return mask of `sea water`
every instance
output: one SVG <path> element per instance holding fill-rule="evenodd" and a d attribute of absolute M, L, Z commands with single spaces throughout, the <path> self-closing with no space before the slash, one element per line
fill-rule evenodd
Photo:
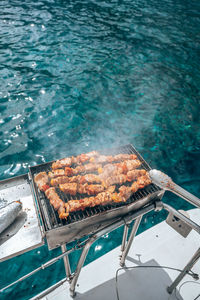
<path fill-rule="evenodd" d="M 68 155 L 73 155 L 97 149 L 109 148 L 132 143 L 152 167 L 160 169 L 169 175 L 180 185 L 200 197 L 200 130 L 199 123 L 200 101 L 200 1 L 172 0 L 161 1 L 157 0 L 97 0 L 68 1 L 60 0 L 9 0 L 2 0 L 0 6 L 0 180 L 28 172 L 28 167 Z M 0 287 L 7 285 L 60 253 L 59 249 L 49 251 L 46 245 L 0 264 Z M 27 299 L 53 284 L 66 275 L 61 261 L 54 265 L 9 289 L 0 295 L 0 299 Z M 120 244 L 122 228 L 104 236 L 93 245 L 86 260 L 87 264 Z M 149 213 L 143 220 L 139 231 L 144 230 L 164 219 L 166 213 Z M 184 201 L 167 192 L 163 200 L 177 208 L 188 209 L 192 207 Z M 73 271 L 75 267 L 80 251 L 69 255 Z"/>

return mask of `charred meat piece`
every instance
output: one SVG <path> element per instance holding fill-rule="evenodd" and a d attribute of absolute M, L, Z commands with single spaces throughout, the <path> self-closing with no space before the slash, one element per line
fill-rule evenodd
<path fill-rule="evenodd" d="M 97 184 L 95 185 L 84 184 L 70 183 L 66 183 L 64 184 L 60 184 L 59 187 L 61 191 L 67 194 L 74 195 L 76 195 L 76 193 L 92 195 L 98 194 L 100 192 L 104 191 L 105 187 L 102 185 Z"/>
<path fill-rule="evenodd" d="M 43 191 L 47 190 L 50 186 L 49 185 L 49 180 L 48 176 L 46 172 L 42 172 L 38 173 L 36 176 L 35 174 L 34 180 L 40 190 Z"/>
<path fill-rule="evenodd" d="M 70 177 L 66 176 L 61 176 L 56 178 L 52 178 L 50 181 L 51 186 L 57 186 L 57 185 L 66 183 L 81 182 L 82 176 L 78 175 L 79 176 L 74 176 Z"/>
<path fill-rule="evenodd" d="M 71 157 L 64 158 L 60 160 L 55 161 L 57 162 L 52 163 L 52 169 L 57 169 L 67 166 L 71 166 L 74 162 L 74 158 L 73 156 Z"/>
<path fill-rule="evenodd" d="M 82 176 L 82 180 L 85 180 L 85 182 L 92 183 L 96 182 L 97 183 L 101 183 L 101 180 L 98 175 L 92 174 L 87 174 L 84 176 Z"/>
<path fill-rule="evenodd" d="M 76 195 L 78 187 L 78 184 L 76 183 L 63 183 L 65 184 L 60 184 L 59 187 L 61 191 L 67 194 L 74 195 Z"/>
<path fill-rule="evenodd" d="M 98 186 L 98 184 L 94 185 L 95 184 L 91 185 L 93 184 L 89 185 L 87 185 L 86 190 L 87 190 L 87 194 L 92 195 L 93 195 L 103 192 L 105 188 L 104 187 L 104 186 L 99 184 Z"/>
<path fill-rule="evenodd" d="M 137 170 L 138 169 L 134 170 L 136 169 L 129 171 L 127 173 L 127 180 L 129 181 L 133 181 L 139 177 L 142 176 L 147 175 L 147 171 L 143 169 Z"/>
<path fill-rule="evenodd" d="M 65 174 L 65 170 L 63 169 L 57 169 L 53 170 L 53 171 L 48 173 L 49 178 L 55 178 L 60 176 L 64 176 Z"/>
<path fill-rule="evenodd" d="M 122 163 L 121 163 L 119 167 L 122 167 L 124 172 L 125 173 L 126 173 L 131 170 L 135 169 L 141 166 L 141 161 L 140 161 L 136 159 L 134 160 L 128 160 Z"/>
<path fill-rule="evenodd" d="M 45 193 L 51 204 L 54 208 L 54 209 L 58 211 L 59 217 L 60 219 L 64 219 L 68 217 L 69 213 L 69 212 L 67 209 L 66 211 L 65 202 L 62 201 L 56 192 L 55 188 L 52 187 L 52 188 L 47 189 Z"/>
<path fill-rule="evenodd" d="M 105 182 L 105 185 L 108 186 L 115 184 L 122 184 L 126 182 L 127 180 L 127 176 L 124 174 L 120 174 L 118 175 L 112 176 L 108 178 Z"/>

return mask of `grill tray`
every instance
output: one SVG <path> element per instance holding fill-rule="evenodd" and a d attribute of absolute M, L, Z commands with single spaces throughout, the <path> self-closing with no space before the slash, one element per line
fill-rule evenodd
<path fill-rule="evenodd" d="M 70 242 L 79 239 L 83 236 L 94 232 L 102 227 L 106 226 L 113 221 L 113 220 L 138 209 L 142 207 L 149 202 L 162 197 L 163 192 L 158 187 L 153 184 L 151 184 L 133 194 L 125 203 L 121 203 L 103 206 L 98 206 L 91 208 L 87 208 L 83 211 L 71 213 L 67 219 L 68 220 L 61 220 L 58 216 L 58 214 L 51 205 L 44 193 L 40 191 L 34 181 L 35 174 L 44 171 L 50 171 L 52 163 L 54 161 L 35 166 L 30 168 L 30 174 L 32 181 L 37 203 L 39 207 L 40 214 L 44 231 L 47 238 L 49 249 L 54 249 L 64 243 Z M 131 144 L 117 148 L 101 151 L 101 154 L 108 155 L 114 155 L 122 153 L 135 154 L 142 163 L 141 168 L 149 171 L 151 168 Z M 66 202 L 70 200 L 83 198 L 83 195 L 77 195 L 73 196 L 69 195 L 65 195 L 61 192 L 59 192 L 59 196 Z"/>

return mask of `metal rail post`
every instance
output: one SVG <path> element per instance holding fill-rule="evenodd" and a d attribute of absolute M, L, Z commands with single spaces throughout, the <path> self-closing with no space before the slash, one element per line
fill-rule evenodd
<path fill-rule="evenodd" d="M 183 278 L 191 269 L 198 260 L 200 257 L 200 248 L 198 248 L 198 249 L 191 259 L 182 271 L 170 286 L 167 287 L 167 290 L 170 295 L 177 286 Z"/>

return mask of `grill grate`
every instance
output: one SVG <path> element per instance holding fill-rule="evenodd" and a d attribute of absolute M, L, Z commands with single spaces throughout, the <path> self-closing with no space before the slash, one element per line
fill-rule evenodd
<path fill-rule="evenodd" d="M 125 203 L 121 203 L 110 205 L 92 207 L 87 208 L 83 211 L 75 212 L 70 214 L 67 220 L 61 220 L 51 204 L 43 192 L 38 189 L 33 179 L 35 174 L 43 171 L 47 172 L 51 170 L 52 162 L 47 163 L 36 166 L 30 168 L 30 172 L 36 195 L 39 204 L 41 215 L 46 231 L 59 227 L 65 226 L 101 213 L 102 212 L 109 211 L 117 207 L 122 207 L 126 205 L 139 200 L 161 189 L 152 184 L 138 191 L 131 196 Z M 117 148 L 106 150 L 101 152 L 101 154 L 108 155 L 114 155 L 122 153 L 136 154 L 138 158 L 142 163 L 141 168 L 142 168 L 148 171 L 150 170 L 150 167 L 132 145 L 128 145 Z M 72 195 L 66 195 L 61 191 L 57 188 L 57 192 L 62 200 L 66 202 L 70 200 L 83 198 L 83 195 L 70 196 Z"/>

